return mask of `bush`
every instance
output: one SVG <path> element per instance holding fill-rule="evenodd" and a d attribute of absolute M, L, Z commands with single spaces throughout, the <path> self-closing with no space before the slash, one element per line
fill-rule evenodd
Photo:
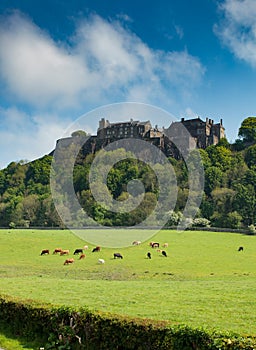
<path fill-rule="evenodd" d="M 142 319 L 130 319 L 120 316 L 116 316 L 105 314 L 93 313 L 85 309 L 75 310 L 65 307 L 56 308 L 49 305 L 42 306 L 31 303 L 29 304 L 18 302 L 5 298 L 0 298 L 0 315 L 1 313 L 0 325 L 7 327 L 15 334 L 24 339 L 38 339 L 38 347 L 43 347 L 46 349 L 66 349 L 78 350 L 82 349 L 95 350 L 123 349 L 150 350 L 190 350 L 194 349 L 201 350 L 235 350 L 240 349 L 253 350 L 256 346 L 256 337 L 249 336 L 245 337 L 233 334 L 221 334 L 207 331 L 200 329 L 193 329 L 189 327 L 181 325 L 176 325 L 171 327 L 165 322 Z"/>
<path fill-rule="evenodd" d="M 193 221 L 192 226 L 195 227 L 210 227 L 210 221 L 208 219 L 204 218 L 195 218 Z"/>
<path fill-rule="evenodd" d="M 254 225 L 252 224 L 248 226 L 249 234 L 254 235 L 256 234 L 256 229 Z"/>

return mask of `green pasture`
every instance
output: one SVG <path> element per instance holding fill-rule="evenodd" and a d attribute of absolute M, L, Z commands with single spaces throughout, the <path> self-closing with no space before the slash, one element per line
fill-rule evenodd
<path fill-rule="evenodd" d="M 12 296 L 25 300 L 34 300 L 60 305 L 68 305 L 76 308 L 81 307 L 134 317 L 139 317 L 166 320 L 173 324 L 181 323 L 193 327 L 202 327 L 224 331 L 233 331 L 243 334 L 256 335 L 256 304 L 255 300 L 256 282 L 256 236 L 229 233 L 189 231 L 181 232 L 162 230 L 154 237 L 138 246 L 131 246 L 124 248 L 104 248 L 98 253 L 92 253 L 93 244 L 88 243 L 89 249 L 84 260 L 79 260 L 79 256 L 73 256 L 73 251 L 84 246 L 85 242 L 67 230 L 0 230 L 0 294 Z M 63 266 L 66 257 L 51 254 L 56 247 L 70 250 L 70 257 L 74 257 L 75 261 L 73 265 Z M 161 243 L 168 242 L 167 259 L 148 245 L 151 240 Z M 120 252 L 125 259 L 113 259 L 113 252 Z M 50 255 L 40 256 L 41 249 L 50 249 Z M 100 257 L 106 261 L 104 265 L 97 264 Z M 120 230 L 120 235 L 129 235 L 129 231 Z M 150 261 L 146 256 L 148 250 L 153 255 Z M 238 246 L 243 246 L 245 250 L 238 252 Z"/>

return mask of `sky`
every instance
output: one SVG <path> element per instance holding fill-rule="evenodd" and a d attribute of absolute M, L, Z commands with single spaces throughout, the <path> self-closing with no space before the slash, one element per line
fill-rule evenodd
<path fill-rule="evenodd" d="M 74 122 L 83 115 L 88 115 L 85 126 L 87 132 L 95 134 L 99 119 L 104 116 L 112 122 L 111 115 L 102 115 L 101 106 L 126 102 L 135 102 L 152 105 L 165 110 L 176 118 L 210 118 L 218 123 L 222 117 L 228 141 L 233 142 L 237 139 L 238 129 L 245 118 L 256 114 L 256 0 L 160 0 L 156 1 L 110 0 L 65 0 L 0 0 L 0 169 L 6 167 L 10 162 L 24 160 L 29 162 L 53 151 L 57 139 L 61 138 Z M 168 117 L 159 120 L 155 114 L 151 124 L 171 125 Z M 97 111 L 90 115 L 91 110 Z"/>

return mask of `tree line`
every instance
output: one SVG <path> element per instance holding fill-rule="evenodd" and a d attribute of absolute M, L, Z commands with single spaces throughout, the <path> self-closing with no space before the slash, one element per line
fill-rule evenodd
<path fill-rule="evenodd" d="M 189 174 L 186 164 L 183 159 L 168 158 L 175 174 L 175 183 L 167 181 L 169 175 L 164 164 L 156 164 L 152 166 L 141 161 L 121 154 L 124 159 L 115 163 L 115 161 L 124 150 L 108 151 L 102 156 L 98 154 L 78 155 L 73 172 L 73 183 L 75 192 L 81 206 L 90 218 L 103 225 L 112 226 L 134 226 L 147 218 L 151 218 L 148 224 L 154 224 L 160 222 L 165 215 L 164 220 L 168 226 L 176 225 L 182 218 L 182 213 L 186 205 L 189 194 Z M 204 187 L 203 196 L 200 207 L 191 225 L 231 228 L 250 227 L 252 231 L 256 222 L 256 117 L 249 117 L 243 121 L 239 130 L 238 138 L 232 145 L 224 138 L 219 143 L 199 150 L 204 168 Z M 4 169 L 0 170 L 0 227 L 14 227 L 18 226 L 27 227 L 35 226 L 58 227 L 63 225 L 52 200 L 50 185 L 50 174 L 52 163 L 52 156 L 48 155 L 29 163 L 21 162 L 12 162 Z M 162 184 L 169 183 L 164 192 L 168 193 L 176 188 L 177 192 L 177 199 L 174 207 L 168 208 L 168 198 L 160 194 L 159 179 L 156 174 L 160 177 Z M 70 225 L 82 226 L 88 224 L 82 214 L 74 219 L 70 215 Z M 96 156 L 102 158 L 96 172 L 90 173 L 91 166 Z M 112 204 L 120 203 L 120 209 L 127 202 L 126 210 L 112 211 Z M 105 199 L 105 205 L 95 200 L 95 193 Z M 106 185 L 100 185 L 102 175 L 107 171 Z M 143 185 L 143 189 L 133 180 L 139 180 Z M 116 164 L 109 170 L 107 165 L 112 163 Z M 154 210 L 158 202 L 158 210 Z M 108 193 L 104 192 L 107 185 Z M 63 183 L 65 177 L 63 172 Z"/>

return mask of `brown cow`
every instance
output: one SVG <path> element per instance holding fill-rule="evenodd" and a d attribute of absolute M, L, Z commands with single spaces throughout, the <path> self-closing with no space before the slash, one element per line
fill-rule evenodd
<path fill-rule="evenodd" d="M 53 252 L 53 254 L 61 253 L 62 249 L 63 248 L 56 248 Z"/>
<path fill-rule="evenodd" d="M 150 242 L 150 246 L 153 248 L 159 248 L 160 244 L 156 242 Z"/>
<path fill-rule="evenodd" d="M 85 254 L 81 254 L 79 258 L 79 260 L 83 259 L 87 256 Z"/>
<path fill-rule="evenodd" d="M 65 255 L 69 255 L 69 250 L 62 250 L 60 253 L 61 256 Z"/>
<path fill-rule="evenodd" d="M 40 255 L 42 256 L 43 255 L 49 254 L 50 253 L 48 249 L 44 249 L 42 250 Z"/>
<path fill-rule="evenodd" d="M 64 265 L 68 265 L 74 263 L 75 260 L 72 258 L 68 259 L 66 259 L 64 263 Z"/>
<path fill-rule="evenodd" d="M 102 247 L 98 246 L 94 248 L 93 248 L 92 252 L 98 252 L 102 249 L 100 248 Z"/>

